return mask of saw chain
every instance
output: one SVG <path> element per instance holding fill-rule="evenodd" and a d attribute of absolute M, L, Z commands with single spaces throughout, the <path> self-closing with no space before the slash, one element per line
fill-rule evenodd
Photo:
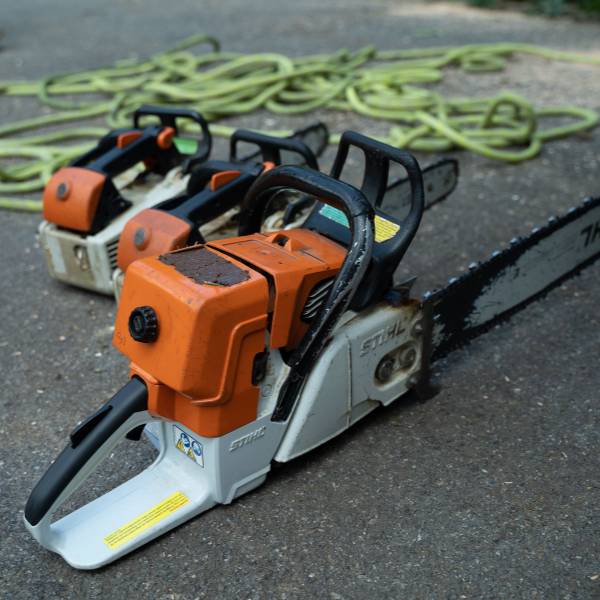
<path fill-rule="evenodd" d="M 461 276 L 450 279 L 448 285 L 442 289 L 424 293 L 423 302 L 426 308 L 433 316 L 431 360 L 438 359 L 504 320 L 597 259 L 600 254 L 600 198 L 587 198 L 577 207 L 571 208 L 564 216 L 550 218 L 545 226 L 533 229 L 528 236 L 514 238 L 505 249 L 493 252 L 490 258 L 484 262 L 471 264 L 468 271 Z"/>

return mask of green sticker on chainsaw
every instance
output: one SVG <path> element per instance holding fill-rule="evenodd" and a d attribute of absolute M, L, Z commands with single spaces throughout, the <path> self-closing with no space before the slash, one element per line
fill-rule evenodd
<path fill-rule="evenodd" d="M 193 154 L 197 152 L 198 148 L 198 143 L 195 139 L 187 138 L 175 137 L 173 140 L 175 146 L 178 151 L 183 154 Z"/>
<path fill-rule="evenodd" d="M 385 242 L 391 239 L 397 234 L 400 229 L 399 225 L 378 215 L 375 215 L 374 223 L 375 227 L 375 242 L 380 243 Z M 345 227 L 350 227 L 347 218 L 344 213 L 340 210 L 328 205 L 323 205 L 319 212 L 319 214 Z"/>

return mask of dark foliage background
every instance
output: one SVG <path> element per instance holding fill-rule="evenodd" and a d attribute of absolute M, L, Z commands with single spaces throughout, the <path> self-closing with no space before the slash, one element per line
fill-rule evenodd
<path fill-rule="evenodd" d="M 541 12 L 549 16 L 558 16 L 570 12 L 574 9 L 588 13 L 596 13 L 600 16 L 600 0 L 514 0 L 520 4 L 527 5 L 532 10 Z M 502 4 L 502 0 L 469 0 L 470 5 L 489 7 L 495 7 Z"/>

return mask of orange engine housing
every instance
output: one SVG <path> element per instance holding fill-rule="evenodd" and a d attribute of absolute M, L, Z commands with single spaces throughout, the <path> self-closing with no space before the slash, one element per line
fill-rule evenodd
<path fill-rule="evenodd" d="M 190 224 L 183 220 L 164 211 L 149 208 L 141 211 L 135 215 L 125 224 L 119 240 L 117 255 L 117 263 L 119 268 L 125 272 L 130 264 L 135 261 L 147 256 L 151 256 L 185 247 L 192 229 Z M 141 241 L 136 243 L 136 237 L 137 233 L 141 234 Z"/>
<path fill-rule="evenodd" d="M 317 283 L 335 276 L 347 254 L 343 247 L 309 230 L 296 229 L 268 235 L 258 234 L 217 241 L 133 262 L 128 268 L 116 321 L 113 344 L 132 361 L 132 372 L 146 380 L 149 391 L 149 411 L 182 423 L 200 435 L 212 437 L 222 435 L 255 420 L 260 388 L 252 381 L 256 356 L 271 349 L 296 347 L 308 326 L 299 318 L 310 292 Z M 129 317 L 133 309 L 149 305 L 157 316 L 158 336 L 151 343 L 135 342 L 129 331 Z"/>
<path fill-rule="evenodd" d="M 45 186 L 43 197 L 43 215 L 45 220 L 65 228 L 85 233 L 89 232 L 92 226 L 102 191 L 106 181 L 106 176 L 100 173 L 88 169 L 76 167 L 65 167 L 56 172 Z"/>

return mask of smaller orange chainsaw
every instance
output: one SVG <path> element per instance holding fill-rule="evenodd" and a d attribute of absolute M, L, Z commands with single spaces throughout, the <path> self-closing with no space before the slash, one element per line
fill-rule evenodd
<path fill-rule="evenodd" d="M 140 211 L 125 224 L 119 242 L 117 256 L 118 268 L 113 277 L 117 298 L 122 287 L 123 275 L 127 268 L 134 260 L 174 250 L 218 236 L 222 237 L 231 233 L 243 198 L 252 184 L 262 172 L 280 164 L 296 164 L 319 170 L 317 159 L 326 146 L 330 134 L 323 123 L 316 123 L 285 138 L 272 136 L 241 129 L 234 132 L 230 139 L 230 155 L 227 161 L 209 160 L 197 167 L 190 177 L 186 193 L 171 198 L 153 207 Z M 243 157 L 240 156 L 240 147 L 258 149 Z"/>
<path fill-rule="evenodd" d="M 117 244 L 123 224 L 138 211 L 185 191 L 190 173 L 209 156 L 213 144 L 206 120 L 193 110 L 144 106 L 134 112 L 132 127 L 112 131 L 101 139 L 93 149 L 54 174 L 45 187 L 43 202 L 44 219 L 39 228 L 40 243 L 44 251 L 50 275 L 63 282 L 100 292 L 112 294 L 112 273 L 116 265 Z M 191 125 L 200 136 L 185 135 L 180 128 Z"/>

